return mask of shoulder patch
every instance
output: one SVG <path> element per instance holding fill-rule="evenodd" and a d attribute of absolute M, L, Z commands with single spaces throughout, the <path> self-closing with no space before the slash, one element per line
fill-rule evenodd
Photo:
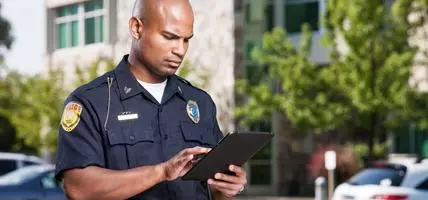
<path fill-rule="evenodd" d="M 62 117 L 61 118 L 61 125 L 63 129 L 67 132 L 71 132 L 78 124 L 80 122 L 80 118 L 82 110 L 82 105 L 76 102 L 71 101 L 65 106 Z"/>

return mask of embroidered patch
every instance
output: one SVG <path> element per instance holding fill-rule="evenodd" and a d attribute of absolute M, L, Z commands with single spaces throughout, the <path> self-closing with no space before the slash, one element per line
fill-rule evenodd
<path fill-rule="evenodd" d="M 187 103 L 186 107 L 187 113 L 189 117 L 194 123 L 198 123 L 200 119 L 200 114 L 199 110 L 198 105 L 195 101 L 189 100 Z"/>
<path fill-rule="evenodd" d="M 82 110 L 82 105 L 78 104 L 80 103 L 73 102 L 69 102 L 65 107 L 61 120 L 61 125 L 63 129 L 67 132 L 71 132 L 78 124 L 79 123 Z"/>

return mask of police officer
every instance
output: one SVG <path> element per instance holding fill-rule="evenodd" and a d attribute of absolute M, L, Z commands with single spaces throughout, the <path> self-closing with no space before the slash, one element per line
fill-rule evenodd
<path fill-rule="evenodd" d="M 125 55 L 116 68 L 72 92 L 66 100 L 60 126 L 56 168 L 56 178 L 64 180 L 64 189 L 69 199 L 207 199 L 207 194 L 215 199 L 228 199 L 239 193 L 246 183 L 246 173 L 242 167 L 230 165 L 233 175 L 218 173 L 213 178 L 208 180 L 208 186 L 198 181 L 184 181 L 179 179 L 192 167 L 194 157 L 200 154 L 206 154 L 222 137 L 216 118 L 216 107 L 209 95 L 178 76 L 174 75 L 183 60 L 193 33 L 193 12 L 189 0 L 136 0 L 133 11 L 133 16 L 129 21 L 129 29 L 132 40 L 130 55 Z"/>

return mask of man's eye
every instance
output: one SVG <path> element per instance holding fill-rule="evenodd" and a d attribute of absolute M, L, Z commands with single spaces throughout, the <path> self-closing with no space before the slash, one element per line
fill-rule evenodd
<path fill-rule="evenodd" d="M 174 37 L 170 35 L 163 35 L 165 39 L 170 40 L 174 39 Z"/>

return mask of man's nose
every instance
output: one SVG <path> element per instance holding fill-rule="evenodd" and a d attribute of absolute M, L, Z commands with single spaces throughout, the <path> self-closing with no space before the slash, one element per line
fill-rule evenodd
<path fill-rule="evenodd" d="M 173 53 L 181 58 L 183 58 L 186 52 L 186 45 L 184 41 L 182 40 L 178 40 L 172 51 Z"/>

